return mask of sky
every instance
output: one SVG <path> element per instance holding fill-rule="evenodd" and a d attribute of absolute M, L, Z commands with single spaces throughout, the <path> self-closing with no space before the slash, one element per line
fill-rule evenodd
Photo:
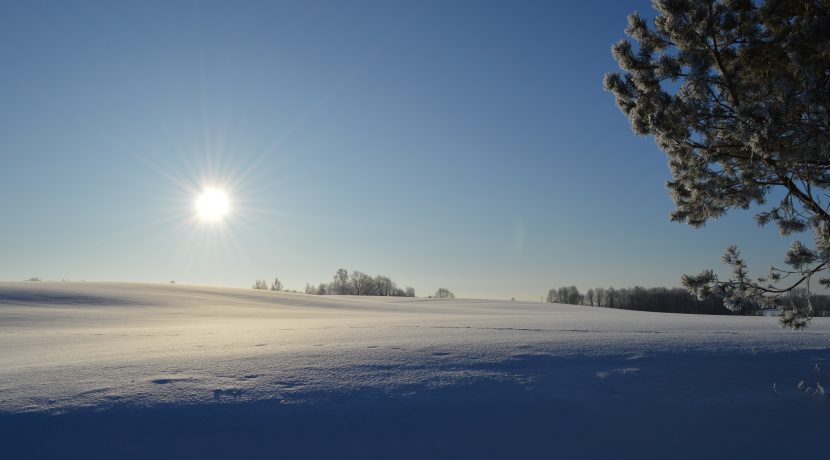
<path fill-rule="evenodd" d="M 169 282 L 247 287 L 257 279 L 278 277 L 289 290 L 330 280 L 337 267 L 385 275 L 425 296 L 444 286 L 460 297 L 536 300 L 557 286 L 678 286 L 681 274 L 721 268 L 720 257 L 727 246 L 736 242 L 756 275 L 780 262 L 789 243 L 772 228 L 757 229 L 750 211 L 736 211 L 698 230 L 668 220 L 673 205 L 663 185 L 670 177 L 666 160 L 651 138 L 637 137 L 602 85 L 603 74 L 618 69 L 609 48 L 624 35 L 627 13 L 653 14 L 649 2 L 457 1 L 300 1 L 3 2 L 0 6 L 0 266 L 0 280 L 28 279 Z M 224 189 L 232 210 L 219 222 L 203 222 L 195 214 L 195 200 L 208 186 Z"/>

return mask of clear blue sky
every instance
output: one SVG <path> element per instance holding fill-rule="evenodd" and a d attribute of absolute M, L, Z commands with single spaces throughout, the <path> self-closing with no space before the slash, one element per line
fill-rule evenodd
<path fill-rule="evenodd" d="M 256 279 L 279 276 L 290 289 L 330 279 L 337 267 L 384 274 L 426 296 L 442 285 L 465 297 L 538 299 L 548 288 L 569 284 L 580 286 L 678 285 L 681 274 L 719 265 L 725 246 L 738 242 L 757 274 L 779 261 L 788 244 L 771 229 L 756 229 L 749 212 L 738 212 L 698 230 L 667 221 L 672 204 L 664 188 L 669 168 L 651 138 L 637 138 L 601 84 L 603 73 L 617 69 L 609 46 L 622 37 L 628 12 L 651 14 L 650 2 L 315 1 L 253 2 L 144 1 L 138 2 L 2 2 L 0 17 L 0 279 L 17 280 L 37 276 L 47 279 L 149 281 L 248 286 Z M 226 188 L 234 209 L 221 225 L 205 225 L 194 220 L 195 193 L 207 184 Z"/>

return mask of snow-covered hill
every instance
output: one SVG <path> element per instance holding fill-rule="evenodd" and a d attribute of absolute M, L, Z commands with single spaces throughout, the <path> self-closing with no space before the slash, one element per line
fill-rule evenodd
<path fill-rule="evenodd" d="M 830 420 L 830 398 L 821 394 L 821 385 L 830 385 L 830 319 L 817 318 L 803 333 L 782 329 L 774 318 L 677 315 L 522 302 L 321 296 L 177 285 L 29 282 L 0 284 L 0 432 L 11 458 L 67 456 L 90 457 L 172 457 L 503 458 L 507 457 L 610 458 L 779 458 L 802 454 L 822 459 L 830 447 L 825 428 Z"/>

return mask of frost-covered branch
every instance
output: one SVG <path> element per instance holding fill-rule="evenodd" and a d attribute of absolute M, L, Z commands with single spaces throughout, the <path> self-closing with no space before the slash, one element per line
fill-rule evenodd
<path fill-rule="evenodd" d="M 736 208 L 741 209 L 766 205 L 766 197 L 773 189 L 781 189 L 785 198 L 754 216 L 759 225 L 774 222 L 783 236 L 813 230 L 815 247 L 811 249 L 797 241 L 784 257 L 793 270 L 775 273 L 759 280 L 750 280 L 747 267 L 735 248 L 730 246 L 723 260 L 734 269 L 729 280 L 721 282 L 711 270 L 683 278 L 684 285 L 700 294 L 719 289 L 728 308 L 739 308 L 746 302 L 778 304 L 785 295 L 810 284 L 812 276 L 826 269 L 830 260 L 830 214 L 819 198 L 830 188 L 830 70 L 830 1 L 810 0 L 795 2 L 731 0 L 654 0 L 658 13 L 651 28 L 646 20 L 636 14 L 630 15 L 626 32 L 638 45 L 623 39 L 611 48 L 623 72 L 607 74 L 604 83 L 638 135 L 653 135 L 659 148 L 667 154 L 672 178 L 666 185 L 675 204 L 671 219 L 697 227 Z M 785 311 L 782 320 L 786 326 L 803 327 L 810 318 L 809 301 L 806 307 Z"/>

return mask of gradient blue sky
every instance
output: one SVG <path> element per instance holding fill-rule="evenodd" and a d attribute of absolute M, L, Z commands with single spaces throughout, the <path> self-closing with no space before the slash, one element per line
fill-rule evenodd
<path fill-rule="evenodd" d="M 247 286 L 255 279 L 279 276 L 290 289 L 330 279 L 337 267 L 384 274 L 426 296 L 442 285 L 464 297 L 537 299 L 553 286 L 677 286 L 681 273 L 719 267 L 724 247 L 737 241 L 757 274 L 779 261 L 788 244 L 773 228 L 757 229 L 749 212 L 738 212 L 698 230 L 667 221 L 672 204 L 664 188 L 669 168 L 651 139 L 636 137 L 601 83 L 603 73 L 617 69 L 609 46 L 622 37 L 628 12 L 651 14 L 650 2 L 304 1 L 282 2 L 143 1 L 139 2 L 2 2 L 0 16 L 0 279 L 16 280 L 37 276 L 47 279 L 148 281 Z M 227 188 L 235 209 L 222 225 L 205 225 L 194 220 L 193 202 L 198 189 L 211 184 Z"/>

